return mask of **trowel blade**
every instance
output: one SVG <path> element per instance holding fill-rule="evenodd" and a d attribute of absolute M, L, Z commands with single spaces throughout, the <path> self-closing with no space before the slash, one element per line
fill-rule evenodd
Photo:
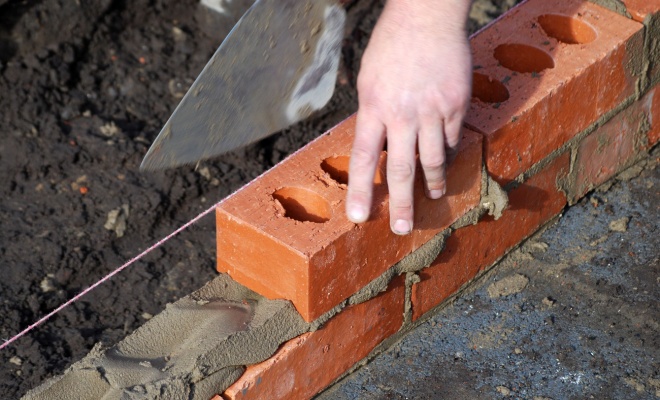
<path fill-rule="evenodd" d="M 148 151 L 141 165 L 142 170 L 151 170 L 195 163 L 201 160 L 224 153 L 263 138 L 305 118 L 328 103 L 334 90 L 346 15 L 345 11 L 336 0 L 257 0 L 237 24 L 212 57 L 177 107 Z"/>

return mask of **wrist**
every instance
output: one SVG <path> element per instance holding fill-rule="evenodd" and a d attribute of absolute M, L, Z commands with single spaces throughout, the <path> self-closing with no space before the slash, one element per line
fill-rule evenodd
<path fill-rule="evenodd" d="M 418 29 L 431 29 L 448 33 L 457 33 L 461 35 L 466 35 L 467 23 L 468 16 L 472 1 L 470 0 L 387 0 L 385 12 L 398 21 L 399 26 Z"/>

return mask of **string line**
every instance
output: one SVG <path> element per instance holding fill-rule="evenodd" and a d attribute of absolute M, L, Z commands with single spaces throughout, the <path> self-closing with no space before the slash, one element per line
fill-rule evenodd
<path fill-rule="evenodd" d="M 0 344 L 0 351 L 15 341 L 24 336 L 29 332 L 42 324 L 59 312 L 84 296 L 88 293 L 140 259 L 195 223 L 205 216 L 212 212 L 223 201 L 220 201 L 198 215 L 197 216 L 151 246 L 95 283 L 55 309 L 19 333 Z"/>

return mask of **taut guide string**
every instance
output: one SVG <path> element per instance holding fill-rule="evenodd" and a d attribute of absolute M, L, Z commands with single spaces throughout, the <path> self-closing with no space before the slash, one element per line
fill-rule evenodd
<path fill-rule="evenodd" d="M 198 221 L 205 216 L 213 211 L 223 201 L 220 201 L 180 227 L 148 248 L 95 283 L 72 298 L 14 336 L 0 344 L 0 351 L 12 343 L 25 335 L 32 330 L 45 322 L 60 311 L 69 306 L 91 291 L 140 259 Z"/>

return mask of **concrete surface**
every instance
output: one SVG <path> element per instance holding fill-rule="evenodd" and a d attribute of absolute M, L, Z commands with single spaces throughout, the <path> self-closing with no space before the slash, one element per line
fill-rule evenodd
<path fill-rule="evenodd" d="M 608 191 L 596 191 L 571 208 L 553 225 L 527 242 L 448 305 L 374 360 L 321 394 L 317 399 L 482 399 L 504 398 L 543 399 L 660 399 L 660 312 L 658 308 L 660 277 L 660 239 L 658 232 L 660 193 L 660 174 L 657 167 L 658 148 L 643 171 L 639 166 L 623 172 Z"/>

